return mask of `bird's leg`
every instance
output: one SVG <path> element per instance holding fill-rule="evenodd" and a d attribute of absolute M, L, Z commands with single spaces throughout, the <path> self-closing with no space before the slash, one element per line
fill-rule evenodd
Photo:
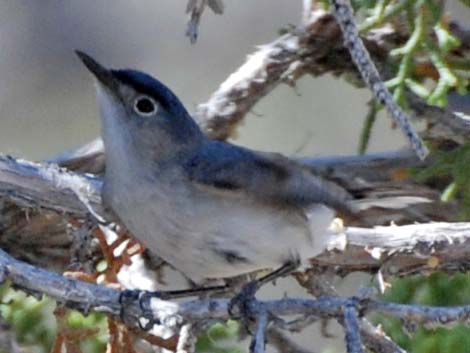
<path fill-rule="evenodd" d="M 227 284 L 214 286 L 202 287 L 197 287 L 188 289 L 163 291 L 146 292 L 154 297 L 164 300 L 176 299 L 204 294 L 212 294 L 216 292 L 224 292 L 233 289 L 232 284 L 228 283 Z M 289 274 L 299 267 L 299 263 L 296 261 L 290 261 L 279 268 L 258 279 L 245 284 L 242 288 L 241 292 L 243 292 L 243 288 L 247 287 L 252 283 L 256 283 L 257 290 L 263 285 Z M 132 292 L 135 290 L 127 290 Z M 143 291 L 137 290 L 139 292 Z"/>
<path fill-rule="evenodd" d="M 131 303 L 138 300 L 144 317 L 148 319 L 152 317 L 151 309 L 149 304 L 152 298 L 156 298 L 164 300 L 175 299 L 205 294 L 212 294 L 215 292 L 224 292 L 233 289 L 231 284 L 224 284 L 224 285 L 190 288 L 192 289 L 161 291 L 148 291 L 136 289 L 132 290 L 128 289 L 121 291 L 119 301 L 121 305 L 121 320 L 125 321 L 125 311 L 126 303 Z M 240 316 L 244 321 L 247 324 L 254 315 L 254 311 L 251 306 L 254 301 L 256 293 L 261 286 L 274 280 L 285 276 L 297 269 L 299 265 L 298 261 L 291 261 L 274 271 L 258 279 L 251 281 L 244 285 L 239 293 L 230 301 L 229 308 L 230 313 L 234 316 Z M 140 327 L 144 330 L 150 330 L 156 322 L 149 321 L 145 326 Z M 238 315 L 233 315 L 235 306 L 238 308 Z"/>
<path fill-rule="evenodd" d="M 290 274 L 298 268 L 300 264 L 298 260 L 293 260 L 286 263 L 279 268 L 267 274 L 259 279 L 254 280 L 258 282 L 260 288 L 263 285 L 275 280 L 286 276 Z"/>
<path fill-rule="evenodd" d="M 237 316 L 241 318 L 244 324 L 245 328 L 248 328 L 250 322 L 256 315 L 256 310 L 255 306 L 256 300 L 255 295 L 258 290 L 265 284 L 277 279 L 288 275 L 294 271 L 299 267 L 299 261 L 289 261 L 276 270 L 258 279 L 251 281 L 243 286 L 240 292 L 236 296 L 231 299 L 229 306 L 229 313 L 233 316 Z M 238 308 L 238 312 L 234 310 Z"/>
<path fill-rule="evenodd" d="M 228 285 L 217 285 L 219 286 L 199 287 L 194 288 L 179 290 L 160 291 L 152 292 L 147 292 L 154 297 L 164 300 L 176 299 L 181 298 L 200 295 L 203 294 L 210 294 L 216 292 L 224 291 L 230 288 Z"/>
<path fill-rule="evenodd" d="M 143 327 L 139 321 L 140 328 L 147 331 L 151 329 L 153 325 L 158 323 L 151 320 L 152 316 L 152 312 L 150 304 L 152 298 L 157 298 L 163 300 L 177 299 L 187 297 L 216 292 L 222 292 L 227 290 L 231 287 L 228 285 L 220 285 L 218 286 L 203 287 L 180 290 L 158 291 L 150 291 L 135 289 L 126 289 L 121 291 L 119 299 L 119 303 L 121 304 L 121 311 L 120 315 L 121 321 L 125 322 L 125 317 L 126 303 L 130 303 L 138 301 L 144 317 L 149 320 Z"/>

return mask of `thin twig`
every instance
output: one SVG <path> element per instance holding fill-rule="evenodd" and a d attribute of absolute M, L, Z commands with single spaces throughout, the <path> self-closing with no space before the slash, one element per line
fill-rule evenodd
<path fill-rule="evenodd" d="M 253 335 L 252 340 L 250 344 L 250 353 L 265 353 L 266 338 L 266 334 L 267 328 L 269 322 L 268 320 L 269 314 L 262 305 L 260 305 L 257 312 L 256 329 Z"/>
<path fill-rule="evenodd" d="M 349 0 L 331 0 L 335 16 L 342 30 L 345 44 L 349 51 L 353 60 L 367 85 L 379 102 L 383 104 L 388 111 L 395 122 L 401 129 L 420 159 L 423 159 L 430 153 L 412 125 L 409 118 L 402 108 L 397 104 L 381 79 L 377 69 L 371 58 L 360 37 Z"/>
<path fill-rule="evenodd" d="M 378 353 L 408 353 L 400 347 L 383 331 L 381 327 L 374 327 L 370 322 L 363 318 L 361 325 L 361 336 L 363 340 L 364 344 L 368 350 Z"/>
<path fill-rule="evenodd" d="M 435 307 L 411 305 L 381 302 L 379 301 L 371 301 L 367 306 L 367 310 L 389 315 L 409 321 L 422 324 L 429 329 L 433 329 L 439 327 L 444 327 L 449 328 L 459 323 L 469 322 L 470 318 L 470 306 L 468 305 L 449 307 Z"/>
<path fill-rule="evenodd" d="M 380 353 L 408 353 L 391 340 L 380 327 L 374 327 L 367 318 L 362 318 L 360 325 L 360 334 L 367 349 L 373 352 Z M 304 274 L 296 276 L 297 281 L 315 297 L 321 297 L 336 296 L 338 295 L 336 290 L 329 282 L 328 278 L 333 276 L 332 275 L 331 271 L 326 272 L 316 268 L 312 268 L 305 272 Z M 339 323 L 344 325 L 344 323 L 340 321 Z"/>
<path fill-rule="evenodd" d="M 187 27 L 186 34 L 189 38 L 191 43 L 193 44 L 197 41 L 198 35 L 199 25 L 201 17 L 207 5 L 215 14 L 222 14 L 224 10 L 224 5 L 222 0 L 188 0 L 186 12 L 189 16 Z"/>
<path fill-rule="evenodd" d="M 354 305 L 348 304 L 343 308 L 344 314 L 344 320 L 345 338 L 347 350 L 348 353 L 364 353 L 362 342 L 360 335 L 359 321 L 358 312 Z"/>

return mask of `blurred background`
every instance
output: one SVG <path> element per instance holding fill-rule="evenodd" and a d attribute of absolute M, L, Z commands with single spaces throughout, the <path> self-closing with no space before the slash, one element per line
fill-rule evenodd
<path fill-rule="evenodd" d="M 185 34 L 187 19 L 185 13 L 186 1 L 162 0 L 92 0 L 70 1 L 47 0 L 37 1 L 15 0 L 0 0 L 0 152 L 28 159 L 40 160 L 79 146 L 99 135 L 99 123 L 92 78 L 76 57 L 73 50 L 80 49 L 90 54 L 105 65 L 117 68 L 136 68 L 152 74 L 172 88 L 191 113 L 197 104 L 205 102 L 223 81 L 244 62 L 246 56 L 256 50 L 256 46 L 273 41 L 283 27 L 300 23 L 302 1 L 283 0 L 227 1 L 224 15 L 218 16 L 208 9 L 203 15 L 197 44 L 191 45 Z M 319 78 L 303 77 L 295 90 L 287 86 L 281 86 L 259 103 L 247 117 L 233 142 L 253 148 L 300 155 L 352 154 L 356 152 L 363 119 L 367 111 L 366 103 L 370 98 L 370 91 L 356 89 L 343 81 L 326 76 Z M 399 131 L 390 129 L 390 120 L 382 118 L 375 125 L 369 151 L 383 151 L 402 147 L 405 143 Z M 452 17 L 470 25 L 470 11 L 454 0 L 448 6 Z M 351 275 L 341 286 L 346 293 L 352 294 L 358 286 L 358 279 Z M 300 343 L 308 345 L 319 340 L 318 330 L 309 328 Z M 337 340 L 328 340 L 323 349 L 342 350 L 342 333 L 338 334 Z M 280 285 L 274 290 L 266 288 L 263 294 L 273 297 L 282 296 L 286 287 Z M 367 284 L 370 279 L 361 277 L 360 281 Z"/>
<path fill-rule="evenodd" d="M 173 89 L 191 113 L 197 104 L 205 101 L 227 77 L 243 63 L 247 55 L 256 50 L 256 46 L 269 42 L 278 36 L 278 31 L 288 25 L 300 23 L 301 1 L 283 0 L 225 1 L 225 15 L 219 16 L 207 9 L 202 18 L 198 42 L 192 46 L 184 34 L 186 29 L 185 1 L 164 0 L 42 1 L 16 1 L 0 0 L 0 7 L 0 148 L 1 152 L 32 159 L 42 159 L 85 143 L 99 134 L 99 122 L 95 102 L 93 82 L 90 75 L 75 56 L 73 49 L 84 50 L 106 65 L 117 68 L 138 68 L 154 75 Z M 315 79 L 307 77 L 298 82 L 297 90 L 282 85 L 258 104 L 240 129 L 236 143 L 260 149 L 281 151 L 288 154 L 316 155 L 338 153 L 353 153 L 356 149 L 361 123 L 367 109 L 365 105 L 371 94 L 365 90 L 359 91 L 343 81 L 326 77 Z M 399 132 L 390 130 L 388 120 L 381 118 L 371 142 L 371 150 L 385 150 L 402 146 L 403 141 Z"/>
<path fill-rule="evenodd" d="M 256 50 L 256 46 L 269 42 L 277 37 L 279 30 L 289 25 L 299 23 L 302 1 L 282 0 L 225 1 L 225 14 L 220 16 L 207 9 L 202 18 L 198 42 L 192 46 L 184 33 L 186 28 L 185 1 L 163 0 L 42 1 L 0 0 L 0 152 L 32 159 L 42 159 L 87 142 L 100 133 L 92 78 L 74 55 L 74 48 L 86 51 L 105 65 L 117 68 L 138 68 L 155 76 L 172 88 L 191 112 L 198 103 L 204 102 L 223 80 L 243 63 L 247 55 Z M 239 131 L 236 143 L 264 150 L 274 150 L 289 154 L 314 155 L 355 153 L 357 146 L 359 133 L 371 94 L 366 90 L 358 90 L 341 80 L 325 77 L 317 78 L 303 77 L 295 90 L 285 85 L 279 87 L 256 106 Z M 397 130 L 391 130 L 389 119 L 380 119 L 375 127 L 370 146 L 371 152 L 402 147 L 404 141 Z M 469 22 L 470 12 L 456 1 L 451 1 L 448 8 L 453 17 Z"/>

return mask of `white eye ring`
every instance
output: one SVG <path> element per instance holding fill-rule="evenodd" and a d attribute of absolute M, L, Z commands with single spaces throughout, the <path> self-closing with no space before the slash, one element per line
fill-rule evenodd
<path fill-rule="evenodd" d="M 144 117 L 148 117 L 153 115 L 157 112 L 158 108 L 158 104 L 154 99 L 149 96 L 145 95 L 141 95 L 134 99 L 134 104 L 133 108 L 135 112 L 139 115 Z"/>

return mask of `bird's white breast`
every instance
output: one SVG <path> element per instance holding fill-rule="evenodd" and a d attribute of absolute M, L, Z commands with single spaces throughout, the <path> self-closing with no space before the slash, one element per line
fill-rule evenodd
<path fill-rule="evenodd" d="M 177 269 L 197 283 L 206 278 L 227 278 L 262 269 L 277 268 L 290 260 L 303 260 L 313 257 L 324 249 L 322 238 L 333 217 L 333 213 L 328 208 L 316 207 L 314 221 L 300 211 L 283 210 L 270 206 L 255 203 L 243 194 L 216 193 L 208 191 L 204 186 L 195 186 L 182 182 L 178 177 L 169 175 L 159 180 L 144 180 L 146 176 L 140 176 L 142 183 L 130 183 L 138 179 L 120 180 L 119 185 L 108 189 L 106 199 L 111 206 L 135 237 Z M 153 189 L 148 187 L 148 182 L 154 183 Z"/>

